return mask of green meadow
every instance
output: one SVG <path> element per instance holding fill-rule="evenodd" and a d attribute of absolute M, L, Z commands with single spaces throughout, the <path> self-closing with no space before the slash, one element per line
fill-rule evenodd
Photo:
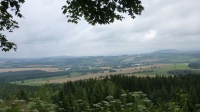
<path fill-rule="evenodd" d="M 162 67 L 156 66 L 152 68 L 147 68 L 142 70 L 145 71 L 149 71 L 153 70 L 153 72 L 145 72 L 137 73 L 137 76 L 142 75 L 165 75 L 163 76 L 170 75 L 174 75 L 172 74 L 167 73 L 168 71 L 175 70 L 186 70 L 199 71 L 200 73 L 200 70 L 194 69 L 189 68 L 187 64 L 185 63 L 179 63 L 177 64 L 171 64 L 168 66 Z"/>
<path fill-rule="evenodd" d="M 134 75 L 139 77 L 139 76 L 143 77 L 148 75 L 149 76 L 153 76 L 160 75 L 167 76 L 172 75 L 174 74 L 169 74 L 168 71 L 175 70 L 187 70 L 198 71 L 200 74 L 200 70 L 196 69 L 193 69 L 189 68 L 187 64 L 185 63 L 176 63 L 167 65 L 163 63 L 162 65 L 161 63 L 159 67 L 159 64 L 154 64 L 146 68 L 142 69 L 141 69 L 140 73 L 136 72 L 138 73 L 133 73 Z M 13 83 L 23 85 L 38 86 L 43 85 L 37 82 L 44 81 L 48 82 L 48 80 L 59 79 L 69 78 L 73 77 L 77 77 L 81 76 L 81 73 L 77 72 L 73 72 L 71 73 L 70 74 L 70 75 L 54 77 L 45 78 L 33 79 L 21 81 L 11 82 Z M 149 72 L 149 71 L 153 71 L 154 72 Z M 165 65 L 167 66 L 162 66 Z"/>
<path fill-rule="evenodd" d="M 81 74 L 77 72 L 73 72 L 71 73 L 69 74 L 71 75 L 63 76 L 53 77 L 45 78 L 31 79 L 22 81 L 10 82 L 14 84 L 25 85 L 36 86 L 40 86 L 44 84 L 36 83 L 37 82 L 44 81 L 48 82 L 48 80 L 59 79 L 65 78 L 76 77 L 80 76 Z"/>

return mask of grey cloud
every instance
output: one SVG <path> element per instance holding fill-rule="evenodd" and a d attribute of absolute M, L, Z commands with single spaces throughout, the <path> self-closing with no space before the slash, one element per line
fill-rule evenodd
<path fill-rule="evenodd" d="M 16 19 L 19 21 L 20 29 L 16 29 L 13 33 L 6 33 L 9 40 L 18 43 L 18 51 L 14 52 L 12 51 L 8 53 L 0 52 L 0 57 L 38 57 L 49 56 L 68 55 L 72 56 L 93 55 L 111 55 L 130 54 L 150 52 L 161 49 L 193 50 L 197 50 L 200 46 L 199 42 L 200 40 L 200 7 L 199 0 L 176 0 L 178 1 L 170 0 L 145 0 L 141 2 L 144 4 L 145 10 L 141 16 L 137 16 L 134 20 L 129 17 L 125 14 L 125 19 L 122 21 L 116 21 L 112 24 L 108 25 L 98 25 L 94 26 L 88 25 L 83 19 L 77 24 L 67 23 L 67 19 L 62 13 L 61 8 L 65 3 L 65 1 L 53 1 L 49 0 L 37 1 L 32 1 L 30 0 L 23 4 L 21 12 L 26 17 L 23 19 Z M 152 37 L 151 31 L 157 32 Z M 151 36 L 146 37 L 147 35 Z"/>

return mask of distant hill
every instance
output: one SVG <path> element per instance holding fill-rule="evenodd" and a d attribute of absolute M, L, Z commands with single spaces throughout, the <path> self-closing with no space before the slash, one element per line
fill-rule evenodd
<path fill-rule="evenodd" d="M 182 52 L 174 49 L 164 49 L 162 50 L 158 50 L 152 53 L 178 53 Z"/>

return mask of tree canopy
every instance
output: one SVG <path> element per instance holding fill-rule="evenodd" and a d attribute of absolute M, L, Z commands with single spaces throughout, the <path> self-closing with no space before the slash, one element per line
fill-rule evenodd
<path fill-rule="evenodd" d="M 1 32 L 6 30 L 10 32 L 14 32 L 12 31 L 16 28 L 19 28 L 18 23 L 17 21 L 13 20 L 13 17 L 11 13 L 10 12 L 10 11 L 14 11 L 15 15 L 21 18 L 22 17 L 23 17 L 21 13 L 20 12 L 20 4 L 26 2 L 23 0 L 1 0 L 0 7 L 0 30 Z M 0 34 L 0 48 L 2 48 L 2 51 L 6 51 L 4 52 L 11 50 L 9 49 L 14 49 L 16 52 L 17 46 L 15 43 L 11 42 L 10 42 L 7 40 L 5 35 L 1 33 Z"/>
<path fill-rule="evenodd" d="M 79 20 L 83 17 L 88 23 L 92 25 L 99 24 L 108 24 L 112 23 L 116 20 L 121 20 L 125 18 L 120 14 L 124 13 L 127 13 L 130 17 L 134 19 L 136 14 L 137 15 L 141 15 L 141 14 L 144 9 L 140 0 L 66 0 L 66 4 L 62 8 L 62 13 L 65 14 L 68 19 L 68 22 L 76 23 L 77 24 Z M 17 21 L 13 20 L 13 16 L 11 13 L 13 10 L 17 17 L 22 18 L 23 16 L 20 12 L 20 5 L 24 3 L 26 1 L 24 0 L 1 0 L 0 7 L 0 30 L 1 32 L 6 30 L 12 33 L 15 28 L 19 28 L 18 23 Z M 14 43 L 7 40 L 5 35 L 2 33 L 0 33 L 0 47 L 4 52 L 8 51 L 12 49 L 17 50 L 17 45 Z"/>

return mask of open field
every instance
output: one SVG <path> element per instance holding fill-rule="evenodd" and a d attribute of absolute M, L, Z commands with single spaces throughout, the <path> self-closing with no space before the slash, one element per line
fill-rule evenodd
<path fill-rule="evenodd" d="M 11 72 L 22 71 L 35 70 L 40 70 L 50 72 L 60 71 L 59 70 L 58 68 L 54 68 L 46 67 L 42 68 L 36 67 L 38 68 L 0 68 L 0 73 L 5 72 Z"/>
<path fill-rule="evenodd" d="M 139 61 L 143 63 L 144 62 L 156 62 L 160 60 L 158 59 L 146 59 L 141 61 Z"/>
<path fill-rule="evenodd" d="M 99 67 L 102 69 L 111 69 L 111 67 Z"/>
<path fill-rule="evenodd" d="M 125 76 L 130 76 L 143 77 L 148 77 L 146 76 L 151 77 L 155 77 L 157 75 L 151 75 L 141 74 L 137 73 L 139 74 L 129 74 Z"/>
<path fill-rule="evenodd" d="M 42 80 L 44 79 L 37 79 L 25 80 L 23 84 L 20 82 L 22 81 L 19 81 L 15 82 L 15 84 L 25 85 L 34 86 L 40 86 L 46 83 L 48 82 L 46 81 L 50 81 L 47 83 L 62 83 L 70 81 L 76 81 L 81 79 L 82 80 L 92 78 L 99 78 L 99 76 L 86 75 L 84 76 L 72 77 L 70 78 L 66 76 L 54 77 L 53 77 L 46 79 Z M 132 76 L 133 75 L 137 77 L 146 77 L 147 75 L 141 74 L 128 74 L 128 76 Z M 149 77 L 154 77 L 157 75 L 148 75 Z M 13 83 L 14 85 L 14 82 L 12 82 Z"/>
<path fill-rule="evenodd" d="M 75 72 L 72 73 L 68 76 L 62 76 L 46 78 L 37 79 L 25 80 L 23 84 L 26 85 L 38 85 L 45 84 L 47 81 L 48 79 L 49 83 L 61 83 L 70 81 L 83 80 L 91 78 L 98 78 L 108 76 L 112 74 L 125 74 L 131 76 L 133 72 L 134 77 L 135 76 L 140 77 L 146 77 L 147 75 L 150 77 L 154 77 L 157 75 L 163 75 L 168 76 L 166 75 L 171 75 L 173 74 L 168 74 L 167 71 L 174 70 L 195 70 L 197 69 L 192 69 L 188 67 L 186 63 L 183 63 L 179 64 L 155 64 L 146 66 L 142 66 L 126 68 L 122 68 L 114 69 L 117 71 L 115 72 L 104 71 L 104 73 L 97 73 L 91 74 L 81 75 L 81 73 Z M 21 83 L 21 81 L 18 81 L 14 83 L 22 84 Z M 142 72 L 145 71 L 149 71 L 153 70 L 153 72 Z M 105 69 L 110 68 L 108 67 L 102 67 Z M 143 69 L 140 69 L 141 68 Z M 139 73 L 140 72 L 142 73 Z"/>
<path fill-rule="evenodd" d="M 129 57 L 131 58 L 124 59 L 123 62 L 128 62 L 133 61 L 135 57 Z"/>
<path fill-rule="evenodd" d="M 169 64 L 156 64 L 152 65 L 146 66 L 141 66 L 128 68 L 124 68 L 114 69 L 118 72 L 113 72 L 109 73 L 109 71 L 106 71 L 103 73 L 88 74 L 80 76 L 81 75 L 77 76 L 74 76 L 74 75 L 71 77 L 62 77 L 64 76 L 60 77 L 49 78 L 48 77 L 49 83 L 61 83 L 65 82 L 70 81 L 82 80 L 92 78 L 97 78 L 108 75 L 113 74 L 124 74 L 131 75 L 128 73 L 132 73 L 141 71 L 146 69 L 150 69 L 153 66 L 157 66 L 161 68 L 164 67 L 171 65 Z M 39 79 L 32 81 L 27 83 L 27 84 L 30 83 L 34 84 L 39 83 L 44 83 L 42 84 L 46 83 L 46 80 L 40 79 Z M 143 77 L 148 75 L 145 74 L 133 74 L 136 76 L 140 76 Z M 139 68 L 141 67 L 142 69 Z M 26 85 L 26 82 L 25 83 Z"/>
<path fill-rule="evenodd" d="M 61 79 L 71 78 L 80 76 L 80 73 L 76 72 L 72 72 L 72 73 L 69 74 L 71 75 L 61 76 L 54 77 L 44 78 L 34 79 L 24 80 L 22 84 L 22 81 L 18 81 L 12 82 L 10 83 L 17 84 L 24 85 L 39 86 L 46 83 L 47 81 Z M 43 83 L 38 83 L 38 82 L 42 82 Z"/>
<path fill-rule="evenodd" d="M 52 67 L 54 65 L 28 65 L 25 67 Z"/>
<path fill-rule="evenodd" d="M 168 66 L 162 67 L 154 65 L 152 66 L 157 68 L 149 68 L 145 69 L 146 71 L 151 70 L 155 71 L 153 72 L 151 72 L 139 73 L 136 75 L 140 75 L 138 74 L 143 75 L 173 75 L 171 74 L 166 73 L 171 70 L 196 70 L 198 69 L 193 69 L 189 68 L 187 63 L 181 63 L 179 64 L 169 64 Z"/>

